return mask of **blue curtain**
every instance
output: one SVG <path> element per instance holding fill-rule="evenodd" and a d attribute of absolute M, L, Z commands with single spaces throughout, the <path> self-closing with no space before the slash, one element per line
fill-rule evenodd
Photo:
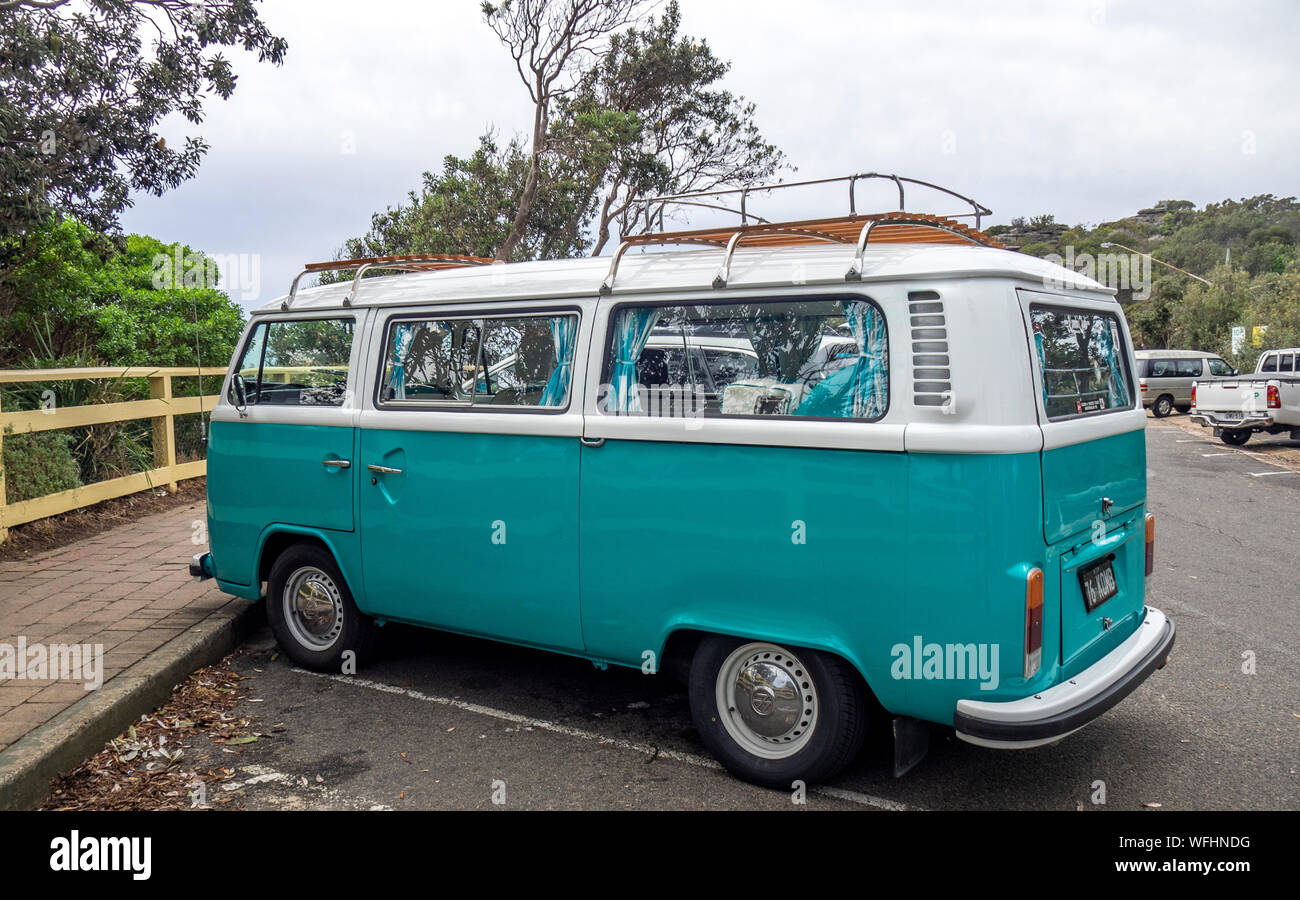
<path fill-rule="evenodd" d="M 854 363 L 831 373 L 814 387 L 796 410 L 796 415 L 822 417 L 852 417 L 874 419 L 884 414 L 887 403 L 887 344 L 885 323 L 873 305 L 865 301 L 844 301 L 844 308 L 850 330 L 858 347 Z"/>
<path fill-rule="evenodd" d="M 1112 320 L 1101 318 L 1102 327 L 1099 344 L 1110 371 L 1108 409 L 1127 407 L 1132 403 L 1124 376 L 1123 364 L 1119 357 L 1117 347 L 1120 343 L 1117 326 Z"/>
<path fill-rule="evenodd" d="M 658 310 L 651 308 L 630 308 L 621 310 L 617 318 L 615 337 L 615 358 L 606 410 L 616 414 L 640 411 L 640 397 L 637 387 L 636 364 L 649 339 L 652 330 L 658 318 Z"/>
<path fill-rule="evenodd" d="M 562 406 L 567 396 L 571 379 L 571 366 L 578 324 L 576 317 L 570 316 L 560 316 L 549 319 L 552 333 L 557 364 L 546 385 L 540 400 L 539 406 Z"/>
<path fill-rule="evenodd" d="M 1044 406 L 1045 411 L 1048 407 L 1048 395 L 1047 372 L 1045 364 L 1045 359 L 1044 336 L 1039 328 L 1035 325 L 1034 334 L 1034 339 L 1036 347 L 1042 383 L 1042 390 Z"/>
<path fill-rule="evenodd" d="M 393 358 L 393 366 L 388 385 L 390 399 L 405 399 L 405 373 L 404 366 L 405 356 L 410 345 L 413 334 L 411 324 L 397 324 L 394 329 Z"/>

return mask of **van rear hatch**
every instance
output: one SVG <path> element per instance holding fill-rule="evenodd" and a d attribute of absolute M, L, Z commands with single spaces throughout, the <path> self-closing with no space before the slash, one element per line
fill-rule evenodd
<path fill-rule="evenodd" d="M 1126 330 L 1114 302 L 1088 302 L 1025 291 L 1043 393 L 1041 423 L 1045 443 L 1042 458 L 1044 538 L 1053 549 L 1048 561 L 1058 572 L 1062 662 L 1067 676 L 1088 665 L 1136 627 L 1144 606 L 1146 466 L 1144 413 L 1136 400 Z"/>

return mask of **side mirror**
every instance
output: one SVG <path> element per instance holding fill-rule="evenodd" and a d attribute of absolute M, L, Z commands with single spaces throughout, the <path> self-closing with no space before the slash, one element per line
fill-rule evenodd
<path fill-rule="evenodd" d="M 233 377 L 231 386 L 232 394 L 232 399 L 236 408 L 242 415 L 246 413 L 247 405 L 247 387 L 244 379 L 241 374 L 236 373 Z"/>

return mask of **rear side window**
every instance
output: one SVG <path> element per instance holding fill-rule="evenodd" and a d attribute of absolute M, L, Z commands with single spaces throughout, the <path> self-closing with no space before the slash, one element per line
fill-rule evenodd
<path fill-rule="evenodd" d="M 505 317 L 408 320 L 392 322 L 386 335 L 384 364 L 378 397 L 380 405 L 443 404 L 468 406 L 561 408 L 567 406 L 572 378 L 572 363 L 578 327 L 577 314 Z"/>
<path fill-rule="evenodd" d="M 1180 377 L 1200 377 L 1203 373 L 1203 365 L 1201 359 L 1177 359 L 1176 373 Z"/>
<path fill-rule="evenodd" d="M 244 382 L 246 402 L 250 405 L 309 406 L 342 406 L 346 397 L 354 326 L 352 318 L 265 322 L 258 324 L 249 336 L 236 373 Z M 230 402 L 238 400 L 232 384 Z"/>
<path fill-rule="evenodd" d="M 1171 359 L 1152 359 L 1144 361 L 1146 369 L 1143 377 L 1173 377 L 1176 371 L 1176 361 Z"/>
<path fill-rule="evenodd" d="M 1279 368 L 1279 372 L 1294 372 L 1293 355 L 1289 353 L 1280 355 Z"/>
<path fill-rule="evenodd" d="M 1127 349 L 1115 314 L 1096 311 L 1032 305 L 1030 311 L 1037 359 L 1042 377 L 1044 405 L 1051 421 L 1133 407 L 1132 380 L 1127 370 Z"/>
<path fill-rule="evenodd" d="M 885 319 L 877 304 L 864 297 L 837 299 L 765 301 L 681 306 L 624 306 L 616 308 L 611 319 L 599 404 L 605 414 L 668 417 L 681 415 L 846 418 L 870 421 L 884 417 L 889 403 L 888 338 Z"/>

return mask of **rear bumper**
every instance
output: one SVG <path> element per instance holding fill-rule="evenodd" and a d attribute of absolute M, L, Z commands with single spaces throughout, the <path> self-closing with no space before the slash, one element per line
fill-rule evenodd
<path fill-rule="evenodd" d="M 1273 417 L 1264 416 L 1253 416 L 1237 419 L 1220 419 L 1212 412 L 1195 412 L 1190 415 L 1190 419 L 1204 426 L 1224 429 L 1261 428 L 1271 427 L 1274 423 Z"/>
<path fill-rule="evenodd" d="M 192 557 L 189 566 L 189 574 L 193 577 L 198 577 L 201 581 L 214 577 L 214 572 L 211 552 L 197 554 Z"/>
<path fill-rule="evenodd" d="M 957 736 L 967 742 L 990 747 L 1020 749 L 1052 743 L 1081 728 L 1117 704 L 1157 669 L 1163 667 L 1175 638 L 1175 624 L 1157 609 L 1147 606 L 1145 618 L 1132 635 L 1103 658 L 1069 680 L 1032 696 L 1005 702 L 958 700 L 954 721 Z"/>

